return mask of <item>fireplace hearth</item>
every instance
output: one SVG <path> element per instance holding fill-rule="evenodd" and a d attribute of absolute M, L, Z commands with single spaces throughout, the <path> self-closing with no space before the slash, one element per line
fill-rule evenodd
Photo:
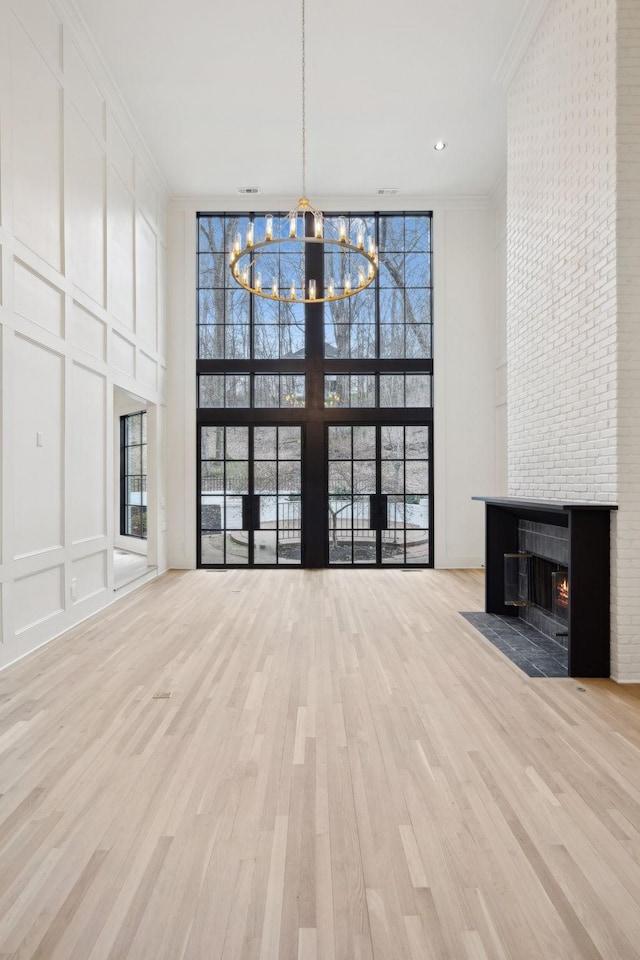
<path fill-rule="evenodd" d="M 498 615 L 502 618 L 518 618 L 566 647 L 568 676 L 609 677 L 610 512 L 617 507 L 607 504 L 567 503 L 560 501 L 473 497 L 486 503 L 486 613 Z"/>

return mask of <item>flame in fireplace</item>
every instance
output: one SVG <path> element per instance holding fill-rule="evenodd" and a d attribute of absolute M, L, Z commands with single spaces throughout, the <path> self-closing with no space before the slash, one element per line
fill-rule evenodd
<path fill-rule="evenodd" d="M 569 591 L 568 578 L 566 577 L 558 581 L 556 585 L 556 599 L 559 606 L 564 607 L 568 607 Z"/>

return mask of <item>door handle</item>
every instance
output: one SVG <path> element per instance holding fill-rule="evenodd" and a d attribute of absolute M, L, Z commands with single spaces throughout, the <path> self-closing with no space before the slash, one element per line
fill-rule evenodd
<path fill-rule="evenodd" d="M 250 495 L 242 495 L 242 529 L 249 531 L 252 529 L 252 506 L 251 502 L 252 498 Z"/>
<path fill-rule="evenodd" d="M 247 531 L 260 530 L 260 495 L 242 495 L 242 529 Z"/>
<path fill-rule="evenodd" d="M 250 498 L 252 502 L 251 516 L 252 530 L 260 530 L 260 495 L 254 495 Z"/>
<path fill-rule="evenodd" d="M 387 495 L 379 495 L 378 498 L 379 503 L 378 510 L 378 522 L 379 524 L 378 529 L 383 530 L 388 530 L 388 500 Z"/>
<path fill-rule="evenodd" d="M 369 505 L 370 517 L 369 530 L 375 530 L 379 529 L 379 519 L 378 496 L 374 494 L 369 496 Z"/>
<path fill-rule="evenodd" d="M 384 530 L 388 529 L 388 510 L 387 495 L 374 494 L 369 496 L 370 504 L 370 530 Z"/>

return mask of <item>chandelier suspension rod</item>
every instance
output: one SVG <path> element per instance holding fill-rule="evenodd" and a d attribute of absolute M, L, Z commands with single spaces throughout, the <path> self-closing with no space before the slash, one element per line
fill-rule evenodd
<path fill-rule="evenodd" d="M 302 0 L 301 47 L 302 54 L 301 59 L 302 99 L 302 195 L 305 199 L 307 195 L 306 186 L 306 35 L 305 0 Z"/>
<path fill-rule="evenodd" d="M 301 131 L 302 198 L 281 221 L 270 214 L 264 214 L 264 235 L 257 236 L 253 218 L 247 223 L 245 239 L 238 231 L 231 245 L 229 264 L 234 280 L 252 295 L 275 301 L 294 303 L 322 303 L 346 299 L 364 290 L 371 285 L 378 273 L 378 255 L 373 234 L 366 238 L 366 222 L 358 220 L 352 223 L 346 216 L 328 217 L 312 206 L 307 198 L 306 164 L 307 160 L 306 45 L 306 0 L 301 0 Z M 328 277 L 326 284 L 313 276 L 306 276 L 308 258 L 304 255 L 296 275 L 284 279 L 281 275 L 281 266 L 292 261 L 290 246 L 298 254 L 311 249 L 310 244 L 321 244 L 331 255 L 334 276 Z M 261 258 L 264 253 L 272 254 L 286 243 L 286 255 L 282 263 L 278 254 L 273 268 L 273 256 Z M 270 270 L 271 280 L 262 276 L 261 264 Z"/>

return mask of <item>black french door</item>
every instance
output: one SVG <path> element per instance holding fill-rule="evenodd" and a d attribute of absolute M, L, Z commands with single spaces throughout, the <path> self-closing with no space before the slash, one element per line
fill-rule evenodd
<path fill-rule="evenodd" d="M 427 424 L 389 424 L 328 425 L 327 431 L 328 477 L 327 497 L 328 519 L 328 561 L 330 565 L 428 565 L 430 561 L 431 500 L 430 495 L 430 430 Z"/>
<path fill-rule="evenodd" d="M 199 428 L 199 526 L 198 567 L 271 566 L 430 566 L 431 558 L 432 502 L 431 495 L 431 429 L 428 423 L 340 423 L 334 411 L 334 422 L 302 424 L 202 424 Z"/>
<path fill-rule="evenodd" d="M 302 426 L 298 425 L 204 425 L 199 428 L 200 536 L 198 566 L 254 566 L 300 565 L 302 552 Z"/>

